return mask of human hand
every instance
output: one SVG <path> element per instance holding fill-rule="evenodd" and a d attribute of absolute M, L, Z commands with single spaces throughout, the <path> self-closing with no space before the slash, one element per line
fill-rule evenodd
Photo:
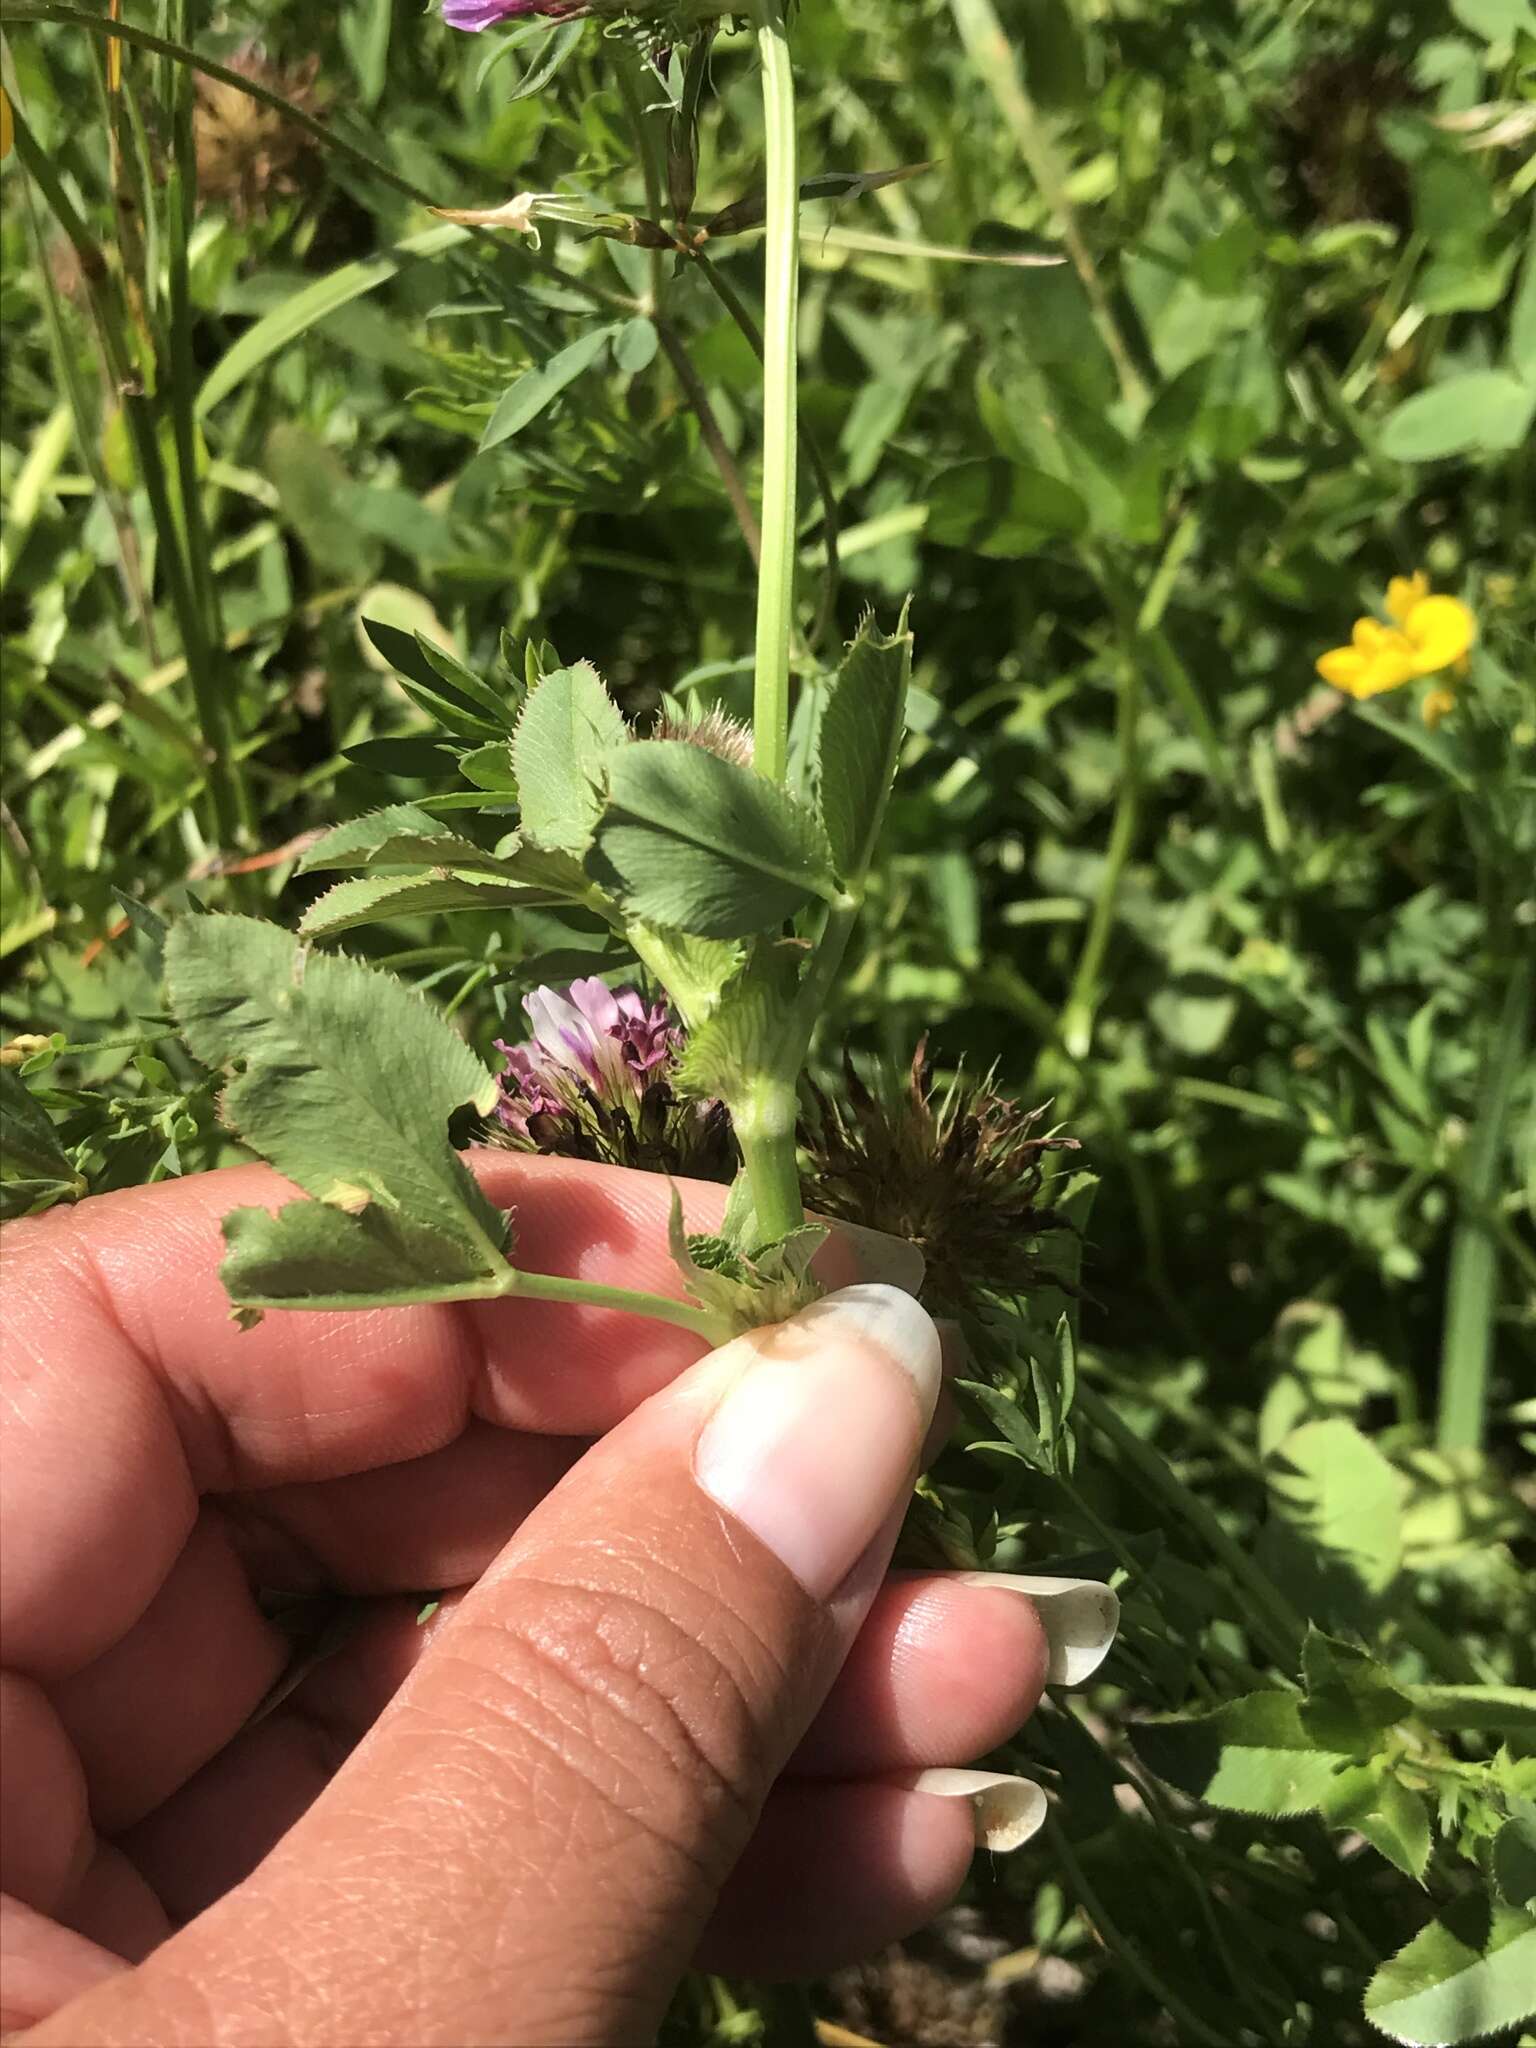
<path fill-rule="evenodd" d="M 696 1337 L 611 1311 L 527 1303 L 275 1315 L 239 1334 L 216 1279 L 222 1214 L 288 1192 L 265 1168 L 242 1168 L 101 1198 L 7 1229 L 0 1819 L 5 2024 L 41 2044 L 641 2043 L 691 1960 L 759 1976 L 822 1970 L 884 1944 L 932 1916 L 961 1883 L 977 1837 L 977 1785 L 947 1768 L 996 1746 L 1031 1712 L 1051 1663 L 1096 1661 L 1113 1632 L 1113 1595 L 1085 1587 L 1051 1601 L 1052 1644 L 1028 1598 L 951 1575 L 883 1577 L 939 1391 L 939 1341 L 924 1311 L 892 1287 L 860 1285 L 701 1360 Z M 650 1175 L 493 1153 L 476 1164 L 493 1200 L 522 1208 L 519 1239 L 531 1266 L 664 1293 L 679 1290 L 663 1250 L 668 1187 Z M 283 1673 L 289 1646 L 256 1601 L 255 1587 L 369 1595 L 365 1622 L 264 1718 L 251 1717 Z M 988 1810 L 1001 1835 L 1031 1831 L 1039 1793 L 1002 1780 Z M 690 1186 L 688 1208 L 706 1224 L 722 1190 Z M 854 1277 L 847 1246 L 828 1248 L 830 1282 Z M 416 1625 L 424 1588 L 448 1593 L 430 1624 Z"/>

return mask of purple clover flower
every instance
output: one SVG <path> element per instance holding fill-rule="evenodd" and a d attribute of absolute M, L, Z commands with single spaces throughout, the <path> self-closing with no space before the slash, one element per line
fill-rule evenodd
<path fill-rule="evenodd" d="M 648 1005 L 634 988 L 612 989 L 597 977 L 574 981 L 563 991 L 543 985 L 530 992 L 522 1003 L 534 1032 L 531 1039 L 515 1046 L 496 1041 L 507 1062 L 497 1116 L 503 1127 L 526 1141 L 532 1138 L 529 1120 L 537 1116 L 576 1117 L 586 1102 L 633 1118 L 648 1087 L 670 1075 L 683 1040 L 663 1003 Z"/>

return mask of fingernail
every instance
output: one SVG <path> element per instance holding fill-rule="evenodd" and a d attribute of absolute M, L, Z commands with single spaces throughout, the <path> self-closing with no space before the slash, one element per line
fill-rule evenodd
<path fill-rule="evenodd" d="M 850 1274 L 859 1284 L 887 1284 L 915 1297 L 920 1292 L 925 1270 L 925 1256 L 915 1244 L 885 1232 L 851 1222 L 838 1222 L 827 1225 L 835 1235 L 825 1250 L 837 1271 Z"/>
<path fill-rule="evenodd" d="M 1021 1847 L 1039 1831 L 1047 1815 L 1047 1799 L 1041 1787 L 1030 1780 L 1005 1774 L 959 1768 L 930 1768 L 903 1776 L 896 1781 L 930 1796 L 969 1800 L 973 1807 L 976 1844 L 996 1854 L 1007 1854 Z"/>
<path fill-rule="evenodd" d="M 919 1451 L 938 1397 L 941 1347 L 931 1318 L 910 1296 L 891 1285 L 865 1283 L 826 1296 L 783 1325 L 736 1340 L 749 1360 L 712 1413 L 697 1442 L 694 1475 L 705 1492 L 756 1535 L 817 1599 L 831 1594 L 861 1557 L 915 1476 Z"/>
<path fill-rule="evenodd" d="M 1048 1645 L 1047 1684 L 1073 1686 L 1084 1683 L 1101 1665 L 1118 1631 L 1120 1604 L 1117 1595 L 1108 1585 L 1098 1581 L 1031 1575 L 969 1571 L 951 1574 L 961 1584 L 1013 1592 L 1026 1596 L 1036 1608 Z"/>

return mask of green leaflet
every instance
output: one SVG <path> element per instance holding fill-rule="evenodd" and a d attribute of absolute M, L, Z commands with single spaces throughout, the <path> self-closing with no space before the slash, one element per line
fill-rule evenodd
<path fill-rule="evenodd" d="M 1321 1591 L 1301 1603 L 1322 1612 L 1330 1575 L 1351 1581 L 1369 1596 L 1378 1596 L 1392 1583 L 1401 1565 L 1403 1480 L 1370 1439 L 1344 1418 L 1334 1417 L 1303 1424 L 1283 1439 L 1265 1460 L 1278 1529 L 1303 1553 L 1296 1561 L 1301 1576 L 1317 1578 Z M 1288 1545 L 1270 1544 L 1284 1583 L 1297 1575 L 1286 1569 Z"/>
<path fill-rule="evenodd" d="M 1299 1700 L 1287 1693 L 1266 1690 L 1227 1703 L 1209 1715 L 1141 1724 L 1130 1732 L 1136 1754 L 1159 1776 L 1206 1803 L 1234 1811 L 1272 1816 L 1293 1815 L 1317 1810 L 1327 1798 L 1339 1770 L 1357 1760 L 1351 1752 L 1325 1749 L 1310 1735 L 1301 1719 Z"/>
<path fill-rule="evenodd" d="M 730 939 L 773 928 L 815 896 L 835 894 L 830 848 L 816 818 L 787 792 L 755 773 L 681 741 L 638 742 L 610 758 L 608 803 L 599 822 L 589 867 L 635 916 L 705 938 Z"/>
<path fill-rule="evenodd" d="M 1536 1911 L 1536 1803 L 1520 1802 L 1524 1809 L 1503 1824 L 1493 1842 L 1491 1859 L 1494 1876 L 1503 1897 L 1510 1905 Z"/>
<path fill-rule="evenodd" d="M 1416 1881 L 1422 1881 L 1433 1843 L 1426 1799 L 1403 1784 L 1383 1758 L 1368 1764 L 1341 1771 L 1332 1781 L 1322 1802 L 1323 1817 L 1332 1828 L 1358 1832 L 1395 1866 Z"/>
<path fill-rule="evenodd" d="M 371 923 L 432 912 L 542 907 L 566 901 L 566 892 L 509 882 L 496 876 L 456 873 L 424 876 L 367 875 L 338 883 L 313 903 L 300 919 L 300 933 L 306 938 L 324 938 Z"/>
<path fill-rule="evenodd" d="M 573 381 L 595 364 L 619 329 L 617 323 L 590 330 L 542 363 L 521 374 L 504 392 L 485 427 L 480 444 L 481 454 L 519 433 L 557 398 Z"/>
<path fill-rule="evenodd" d="M 170 1001 L 194 1055 L 213 1068 L 237 1069 L 222 1098 L 226 1122 L 242 1139 L 324 1206 L 323 1216 L 292 1204 L 273 1220 L 248 1210 L 229 1219 L 223 1277 L 234 1300 L 259 1306 L 376 1298 L 419 1299 L 495 1281 L 505 1268 L 509 1221 L 487 1201 L 449 1143 L 448 1118 L 466 1102 L 486 1113 L 497 1097 L 495 1080 L 439 1014 L 398 980 L 347 959 L 310 953 L 277 927 L 244 917 L 198 915 L 178 920 L 166 941 L 166 974 Z"/>
<path fill-rule="evenodd" d="M 457 657 L 421 631 L 408 632 L 378 619 L 364 618 L 361 624 L 368 638 L 423 709 L 445 716 L 445 722 L 468 734 L 505 732 L 510 729 L 511 702 L 507 695 L 473 673 Z"/>
<path fill-rule="evenodd" d="M 1470 1900 L 1429 1925 L 1375 1973 L 1365 1995 L 1365 2015 L 1384 2033 L 1415 2048 L 1445 2048 L 1495 2033 L 1536 2012 L 1536 1918 L 1506 1907 L 1495 1911 L 1490 1921 L 1480 1901 Z"/>
<path fill-rule="evenodd" d="M 601 785 L 610 757 L 629 743 L 629 730 L 591 663 L 583 662 L 545 674 L 529 695 L 512 739 L 512 756 L 525 834 L 540 846 L 580 856 L 585 853 L 602 808 Z"/>
<path fill-rule="evenodd" d="M 18 1075 L 11 1068 L 0 1068 L 0 1221 L 42 1210 L 61 1200 L 73 1200 L 87 1193 L 87 1184 L 63 1150 L 47 1112 L 34 1099 Z"/>
<path fill-rule="evenodd" d="M 895 635 L 881 635 L 870 613 L 864 618 L 830 688 L 816 739 L 815 778 L 819 813 L 838 873 L 849 882 L 860 880 L 868 866 L 895 772 L 905 719 L 906 692 L 910 680 L 912 641 L 905 608 Z"/>
<path fill-rule="evenodd" d="M 458 834 L 432 814 L 412 804 L 398 804 L 360 816 L 334 827 L 302 856 L 297 870 L 302 873 L 333 869 L 439 866 L 499 871 L 496 857 Z"/>
<path fill-rule="evenodd" d="M 1412 1710 L 1409 1698 L 1395 1683 L 1387 1669 L 1369 1655 L 1314 1628 L 1310 1628 L 1303 1646 L 1302 1667 L 1308 1696 L 1300 1714 L 1305 1730 L 1319 1745 L 1365 1756 L 1375 1747 L 1380 1732 L 1407 1717 Z"/>

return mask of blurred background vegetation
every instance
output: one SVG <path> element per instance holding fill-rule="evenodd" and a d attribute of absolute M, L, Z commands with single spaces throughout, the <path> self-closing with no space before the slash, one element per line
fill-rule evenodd
<path fill-rule="evenodd" d="M 1066 1786 L 1058 1822 L 924 1946 L 814 1996 L 821 2019 L 884 2041 L 1354 2042 L 1372 1970 L 1434 1919 L 1475 1958 L 1524 1941 L 1525 1966 L 1488 1971 L 1480 2032 L 1526 2011 L 1536 1819 L 1529 1718 L 1440 1716 L 1445 1752 L 1374 1733 L 1355 1761 L 1415 1803 L 1391 1854 L 1367 1825 L 1167 1810 L 1116 1731 L 1126 1716 L 1235 1698 L 1231 1662 L 1293 1684 L 1305 1619 L 1383 1659 L 1403 1684 L 1510 1691 L 1535 1679 L 1530 1545 L 1536 1088 L 1530 1030 L 1536 840 L 1536 16 L 1527 0 L 1175 0 L 805 0 L 795 20 L 806 173 L 926 169 L 807 213 L 803 411 L 837 514 L 804 477 L 803 670 L 915 589 L 913 728 L 868 919 L 823 1042 L 904 1064 L 925 1032 L 940 1067 L 986 1068 L 1073 1131 L 1100 1181 L 1085 1248 L 1078 1464 L 958 1449 L 934 1496 L 947 1554 L 1114 1570 L 1128 1601 L 1124 1643 L 1090 1712 L 1050 1711 L 1026 1754 Z M 653 213 L 637 126 L 661 175 L 665 91 L 621 39 L 575 25 L 471 41 L 401 0 L 314 7 L 127 0 L 120 71 L 86 9 L 15 1 L 6 14 L 3 79 L 17 116 L 3 207 L 3 1019 L 13 1079 L 11 1209 L 206 1166 L 227 1155 L 211 1093 L 158 1012 L 158 920 L 193 902 L 296 921 L 318 885 L 293 873 L 307 833 L 371 807 L 463 788 L 457 757 L 359 628 L 364 616 L 427 634 L 488 675 L 530 638 L 593 660 L 632 716 L 672 695 L 744 704 L 753 565 L 732 503 L 756 492 L 757 361 L 726 301 L 759 296 L 754 236 L 710 242 L 711 266 L 542 222 L 540 240 L 436 219 L 535 189 L 628 215 Z M 485 1046 L 528 983 L 582 967 L 595 941 L 572 920 L 480 912 L 370 924 L 345 943 L 431 989 Z M 1472 607 L 1480 639 L 1452 712 L 1429 729 L 1414 685 L 1358 706 L 1317 682 L 1313 662 L 1413 570 Z M 723 35 L 710 66 L 696 219 L 757 189 L 760 127 L 746 37 Z M 680 2040 L 753 2040 L 805 2017 L 707 1985 L 678 2014 Z M 1267 1645 L 1244 1639 L 1251 1553 L 1286 1596 Z"/>

